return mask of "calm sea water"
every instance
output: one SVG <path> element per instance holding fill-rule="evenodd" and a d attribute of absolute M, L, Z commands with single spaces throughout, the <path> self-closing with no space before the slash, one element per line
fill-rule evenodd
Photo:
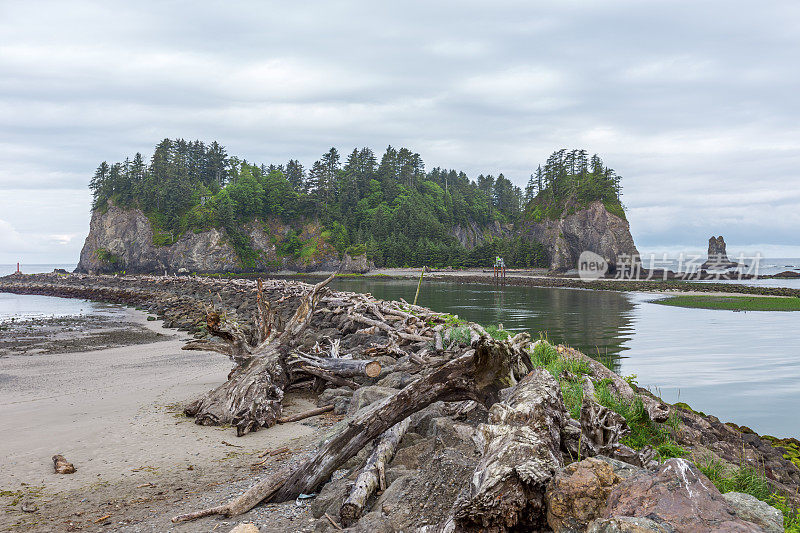
<path fill-rule="evenodd" d="M 73 263 L 67 264 L 24 264 L 24 263 L 20 265 L 21 272 L 28 274 L 54 272 L 52 271 L 57 268 L 66 270 L 67 272 L 71 272 L 76 268 L 77 264 Z M 16 264 L 0 264 L 0 276 L 10 275 L 16 272 L 17 266 Z"/>
<path fill-rule="evenodd" d="M 84 300 L 70 299 L 33 295 L 19 295 L 0 292 L 0 323 L 6 322 L 10 320 L 28 320 L 38 318 L 72 316 L 77 316 L 94 312 L 99 307 L 96 303 Z M 24 273 L 38 273 L 51 272 L 57 268 L 61 268 L 70 272 L 75 269 L 76 264 L 39 264 L 27 265 L 23 264 L 20 269 Z M 17 265 L 0 264 L 0 277 L 16 272 Z"/>
<path fill-rule="evenodd" d="M 652 294 L 447 283 L 425 282 L 418 303 L 438 311 L 456 314 L 463 318 L 486 324 L 502 322 L 506 329 L 530 332 L 535 338 L 544 331 L 551 341 L 569 344 L 591 355 L 603 354 L 613 358 L 616 370 L 623 375 L 635 374 L 640 385 L 651 388 L 669 402 L 683 401 L 699 410 L 716 415 L 723 420 L 746 425 L 759 432 L 781 436 L 800 436 L 800 321 L 800 314 L 789 312 L 735 312 L 676 308 L 651 303 L 659 297 Z M 417 282 L 344 279 L 333 282 L 336 289 L 370 293 L 379 298 L 413 300 Z"/>

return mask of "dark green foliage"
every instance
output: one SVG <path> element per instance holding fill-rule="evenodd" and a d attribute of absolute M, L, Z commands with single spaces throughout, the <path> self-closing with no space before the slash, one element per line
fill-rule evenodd
<path fill-rule="evenodd" d="M 523 191 L 504 176 L 481 175 L 472 182 L 465 173 L 437 167 L 427 172 L 421 156 L 406 148 L 388 147 L 380 160 L 370 148 L 355 149 L 344 158 L 333 147 L 307 170 L 294 158 L 284 165 L 256 165 L 229 155 L 218 143 L 165 139 L 157 145 L 148 166 L 140 153 L 122 163 L 101 163 L 90 182 L 95 209 L 104 209 L 111 201 L 122 207 L 140 207 L 152 222 L 156 245 L 170 245 L 187 231 L 203 231 L 213 227 L 225 228 L 244 266 L 255 264 L 257 257 L 240 228 L 254 219 L 276 219 L 291 226 L 310 219 L 322 222 L 324 239 L 342 255 L 347 249 L 360 250 L 379 266 L 489 266 L 499 254 L 509 267 L 532 267 L 548 265 L 545 249 L 538 243 L 524 238 L 491 238 L 469 251 L 454 237 L 454 227 L 478 232 L 491 223 L 514 224 L 521 221 L 527 204 L 528 213 L 544 211 L 554 216 L 564 210 L 560 203 L 554 207 L 545 202 L 548 191 L 564 189 L 563 179 L 551 162 L 537 172 L 539 180 Z M 584 172 L 577 197 L 601 197 L 613 207 L 618 206 L 618 179 L 601 164 L 602 180 Z M 279 252 L 285 256 L 307 258 L 316 251 L 293 235 L 280 243 Z M 594 187 L 605 187 L 600 191 L 590 191 Z M 610 182 L 614 195 L 607 191 Z"/>
<path fill-rule="evenodd" d="M 531 175 L 526 191 L 527 204 L 526 217 L 533 220 L 556 219 L 572 213 L 593 201 L 601 201 L 609 212 L 624 219 L 625 214 L 621 199 L 621 178 L 613 169 L 607 168 L 597 154 L 589 158 L 586 150 L 575 150 L 569 151 L 562 149 L 553 153 L 548 159 L 544 167 L 539 166 L 535 175 Z"/>
<path fill-rule="evenodd" d="M 108 250 L 104 248 L 99 248 L 94 251 L 95 256 L 103 263 L 110 265 L 121 265 L 122 261 L 120 257 L 114 254 Z"/>

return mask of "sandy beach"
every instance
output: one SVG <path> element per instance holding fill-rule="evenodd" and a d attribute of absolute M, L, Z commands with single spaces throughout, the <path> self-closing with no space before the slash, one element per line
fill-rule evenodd
<path fill-rule="evenodd" d="M 262 451 L 287 446 L 294 449 L 301 445 L 296 441 L 317 431 L 314 421 L 282 425 L 237 439 L 233 429 L 198 426 L 181 414 L 181 405 L 225 380 L 232 364 L 223 355 L 180 350 L 188 335 L 161 327 L 160 322 L 148 322 L 146 313 L 125 309 L 126 318 L 164 339 L 157 342 L 59 354 L 9 355 L 0 358 L 0 455 L 4 459 L 0 474 L 0 504 L 5 512 L 0 514 L 1 531 L 227 531 L 236 523 L 249 521 L 246 517 L 223 524 L 217 519 L 174 527 L 168 520 L 180 510 L 225 498 L 227 494 L 213 491 L 217 484 L 229 491 L 228 482 L 241 479 L 246 487 L 252 474 L 250 466 Z M 52 455 L 63 454 L 78 470 L 70 475 L 53 474 Z M 287 414 L 313 407 L 310 398 L 288 398 Z M 258 468 L 269 468 L 272 458 Z M 299 509 L 290 518 L 305 511 Z"/>

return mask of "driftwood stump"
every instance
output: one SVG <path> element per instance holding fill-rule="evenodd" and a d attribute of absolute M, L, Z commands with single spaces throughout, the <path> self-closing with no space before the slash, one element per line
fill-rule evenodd
<path fill-rule="evenodd" d="M 356 479 L 348 497 L 343 504 L 340 510 L 340 517 L 344 525 L 349 526 L 361 518 L 367 502 L 381 484 L 381 477 L 387 463 L 391 461 L 399 444 L 406 432 L 410 424 L 410 418 L 406 418 L 382 434 L 379 441 Z"/>
<path fill-rule="evenodd" d="M 469 489 L 460 495 L 454 506 L 454 522 L 458 529 L 483 529 L 493 531 L 506 531 L 517 527 L 523 530 L 536 530 L 543 525 L 545 487 L 557 470 L 563 466 L 561 454 L 561 431 L 567 417 L 558 383 L 546 370 L 539 368 L 530 373 L 512 390 L 504 401 L 494 404 L 490 409 L 488 423 L 480 426 L 479 435 L 484 442 L 482 459 L 474 472 Z"/>
<path fill-rule="evenodd" d="M 220 425 L 229 424 L 236 427 L 238 436 L 276 424 L 281 415 L 284 390 L 289 383 L 287 359 L 292 347 L 292 342 L 308 325 L 325 286 L 334 278 L 335 274 L 316 285 L 302 297 L 300 305 L 281 333 L 277 332 L 275 324 L 276 315 L 262 296 L 262 286 L 259 279 L 257 296 L 258 318 L 256 339 L 261 342 L 252 347 L 236 324 L 223 324 L 219 313 L 209 313 L 207 320 L 207 329 L 224 342 L 213 342 L 197 341 L 187 344 L 183 349 L 212 350 L 228 354 L 237 364 L 226 382 L 187 406 L 184 411 L 187 416 L 194 417 L 197 424 L 206 425 Z"/>

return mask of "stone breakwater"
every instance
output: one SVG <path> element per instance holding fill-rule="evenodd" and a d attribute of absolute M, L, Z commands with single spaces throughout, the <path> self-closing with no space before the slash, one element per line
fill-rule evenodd
<path fill-rule="evenodd" d="M 675 280 L 621 280 L 601 279 L 588 281 L 577 279 L 552 276 L 542 276 L 532 277 L 508 275 L 502 283 L 511 286 L 525 286 L 549 288 L 568 288 L 633 292 L 693 292 L 716 293 L 793 297 L 800 297 L 800 289 L 784 287 L 770 287 L 752 286 L 730 283 L 716 283 L 710 282 L 698 283 Z M 497 283 L 496 279 L 491 275 L 468 274 L 455 276 L 444 273 L 435 272 L 426 275 L 426 279 L 468 284 L 485 283 Z"/>
<path fill-rule="evenodd" d="M 606 457 L 615 450 L 576 463 L 567 456 L 552 473 L 517 471 L 522 480 L 539 479 L 546 487 L 542 501 L 534 505 L 519 495 L 504 495 L 502 499 L 520 496 L 529 511 L 539 513 L 530 520 L 557 531 L 780 531 L 775 510 L 745 495 L 721 495 L 694 464 L 712 460 L 731 468 L 747 463 L 763 472 L 775 490 L 791 496 L 800 489 L 800 470 L 784 457 L 784 450 L 753 433 L 684 407 L 671 406 L 678 422 L 673 429 L 672 439 L 687 451 L 686 459 L 671 459 L 661 464 L 634 465 Z M 432 528 L 462 518 L 450 514 L 473 490 L 473 474 L 480 465 L 502 434 L 497 434 L 504 412 L 515 411 L 533 418 L 537 415 L 506 398 L 488 410 L 472 402 L 445 404 L 438 402 L 414 415 L 393 459 L 387 460 L 383 492 L 369 501 L 364 515 L 356 522 L 359 530 L 379 531 L 411 530 L 422 527 Z M 253 327 L 257 313 L 255 280 L 221 280 L 195 277 L 105 276 L 43 274 L 0 278 L 0 291 L 98 300 L 142 308 L 162 318 L 167 325 L 205 338 L 206 313 L 212 308 L 219 309 L 246 329 Z M 333 404 L 336 412 L 352 416 L 376 402 L 393 395 L 427 372 L 425 367 L 443 363 L 432 358 L 419 364 L 419 355 L 403 352 L 408 346 L 381 361 L 385 369 L 378 378 L 361 379 L 355 391 L 346 387 L 328 388 L 319 394 L 319 406 Z M 326 514 L 337 517 L 370 450 L 366 450 L 344 466 L 345 473 L 326 483 L 312 505 L 318 531 L 332 530 Z M 323 338 L 338 340 L 349 352 L 379 339 L 377 332 L 350 331 L 345 324 L 332 322 L 336 315 L 329 312 L 335 302 L 347 302 L 352 294 L 332 291 L 319 315 L 332 317 L 313 323 L 303 344 L 308 348 Z M 264 295 L 284 322 L 295 312 L 310 285 L 296 282 L 271 283 Z M 381 303 L 359 295 L 364 306 Z M 638 395 L 656 400 L 648 391 L 637 389 Z M 435 315 L 431 311 L 418 308 L 414 312 Z M 416 342 L 415 349 L 422 349 L 425 342 Z M 559 351 L 569 354 L 572 350 L 562 346 Z M 567 424 L 561 438 L 567 440 Z"/>

